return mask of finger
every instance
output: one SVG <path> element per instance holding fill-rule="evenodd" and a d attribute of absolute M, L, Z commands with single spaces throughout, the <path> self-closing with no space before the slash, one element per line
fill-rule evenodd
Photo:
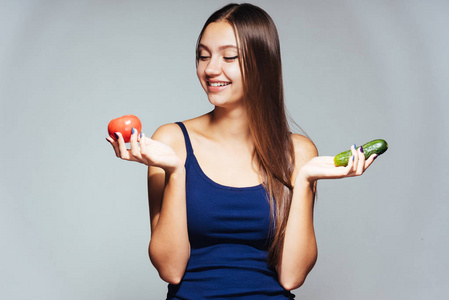
<path fill-rule="evenodd" d="M 140 137 L 139 139 L 141 154 L 145 152 L 146 152 L 147 148 L 147 146 L 145 142 L 145 135 L 142 131 L 142 133 L 140 133 Z"/>
<path fill-rule="evenodd" d="M 353 168 L 354 166 L 354 161 L 352 155 L 349 159 L 348 164 L 346 167 L 334 167 L 329 170 L 330 172 L 327 174 L 331 174 L 333 175 L 329 178 L 339 178 L 350 177 L 354 176 Z"/>
<path fill-rule="evenodd" d="M 119 151 L 117 142 L 110 137 L 107 137 L 106 139 L 111 145 L 112 146 L 117 157 L 119 157 Z"/>
<path fill-rule="evenodd" d="M 115 132 L 116 136 L 118 136 L 117 142 L 118 144 L 119 153 L 119 157 L 126 160 L 130 160 L 130 156 L 122 135 L 120 132 Z"/>
<path fill-rule="evenodd" d="M 358 163 L 356 173 L 358 175 L 359 175 L 363 174 L 365 167 L 365 157 L 363 152 L 363 148 L 364 147 L 360 146 L 357 152 L 358 152 L 358 158 L 359 156 Z"/>
<path fill-rule="evenodd" d="M 351 158 L 353 161 L 352 171 L 355 172 L 357 171 L 357 169 L 359 158 L 357 151 L 357 150 L 355 143 L 352 147 L 351 145 L 352 158 Z"/>
<path fill-rule="evenodd" d="M 136 129 L 134 128 L 132 128 L 132 132 L 130 140 L 130 144 L 131 152 L 132 156 L 137 160 L 141 160 L 139 159 L 141 158 L 140 151 L 137 140 L 138 133 Z"/>
<path fill-rule="evenodd" d="M 344 169 L 344 171 L 345 175 L 349 175 L 352 171 L 354 166 L 354 155 L 353 155 L 349 157 L 347 166 Z M 351 152 L 352 150 L 352 145 L 351 147 Z"/>
<path fill-rule="evenodd" d="M 147 154 L 148 148 L 146 141 L 145 135 L 146 134 L 142 133 L 140 135 L 140 152 L 142 159 L 146 161 L 145 163 L 148 164 L 148 158 Z"/>
<path fill-rule="evenodd" d="M 374 161 L 379 155 L 378 154 L 374 154 L 370 156 L 365 162 L 365 169 L 367 169 Z"/>

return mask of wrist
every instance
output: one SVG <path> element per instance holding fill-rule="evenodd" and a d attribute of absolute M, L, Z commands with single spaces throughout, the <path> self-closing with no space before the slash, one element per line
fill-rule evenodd
<path fill-rule="evenodd" d="M 316 180 L 314 179 L 305 172 L 304 171 L 300 169 L 297 174 L 296 178 L 295 179 L 295 186 L 300 186 L 307 187 L 312 186 L 315 182 Z"/>
<path fill-rule="evenodd" d="M 183 165 L 179 165 L 177 166 L 165 169 L 166 176 L 172 178 L 170 177 L 174 177 L 177 178 L 181 176 L 185 176 L 185 168 Z"/>

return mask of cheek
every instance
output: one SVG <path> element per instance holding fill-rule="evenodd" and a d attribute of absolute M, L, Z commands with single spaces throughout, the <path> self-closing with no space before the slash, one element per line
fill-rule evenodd
<path fill-rule="evenodd" d="M 200 65 L 198 65 L 196 69 L 196 72 L 198 79 L 202 80 L 201 79 L 200 73 L 201 75 Z"/>
<path fill-rule="evenodd" d="M 237 65 L 232 69 L 233 78 L 234 76 L 235 80 L 240 82 L 242 81 L 242 77 L 240 68 L 237 63 Z"/>
<path fill-rule="evenodd" d="M 204 72 L 201 67 L 199 64 L 196 70 L 197 76 L 199 80 L 201 85 L 204 87 L 205 87 L 205 82 L 203 76 Z"/>
<path fill-rule="evenodd" d="M 231 74 L 233 83 L 237 86 L 240 87 L 242 86 L 242 78 L 239 67 L 235 69 L 231 71 L 233 72 Z"/>

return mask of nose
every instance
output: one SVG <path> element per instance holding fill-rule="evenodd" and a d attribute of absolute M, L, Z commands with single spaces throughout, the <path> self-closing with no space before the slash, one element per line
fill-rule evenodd
<path fill-rule="evenodd" d="M 222 71 L 221 65 L 221 61 L 217 58 L 213 58 L 213 56 L 208 63 L 206 67 L 205 72 L 207 76 L 212 77 L 220 75 Z"/>

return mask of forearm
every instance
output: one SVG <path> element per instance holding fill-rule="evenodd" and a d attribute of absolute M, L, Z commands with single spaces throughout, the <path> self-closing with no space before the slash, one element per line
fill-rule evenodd
<path fill-rule="evenodd" d="M 186 207 L 185 184 L 185 170 L 183 167 L 167 176 L 162 202 L 159 215 L 153 228 L 149 249 L 149 253 L 151 261 L 158 271 L 162 279 L 171 283 L 176 283 L 180 281 L 184 273 L 190 254 L 190 246 L 188 237 Z"/>
<path fill-rule="evenodd" d="M 310 183 L 302 178 L 298 177 L 295 184 L 289 216 L 286 228 L 282 257 L 278 267 L 279 278 L 280 282 L 287 290 L 291 290 L 297 288 L 302 285 L 307 275 L 311 270 L 316 262 L 317 254 L 317 248 L 313 224 L 313 201 L 314 194 Z"/>

